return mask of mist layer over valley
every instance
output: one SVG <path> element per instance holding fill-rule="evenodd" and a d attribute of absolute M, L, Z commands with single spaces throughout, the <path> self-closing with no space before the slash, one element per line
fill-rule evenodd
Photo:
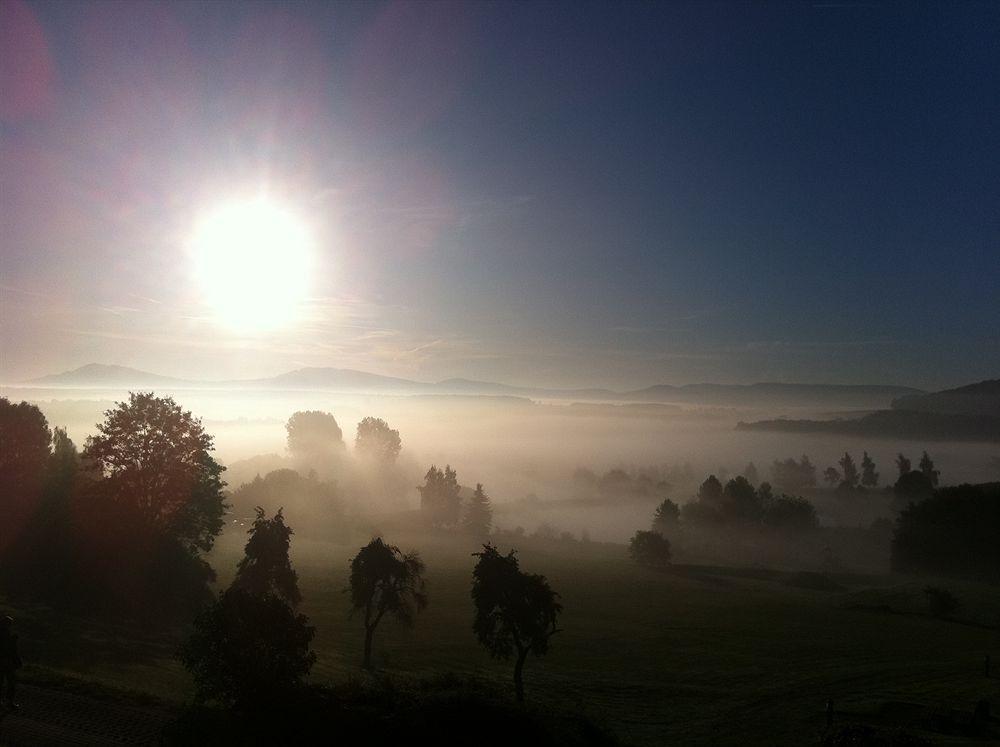
<path fill-rule="evenodd" d="M 385 393 L 383 383 L 339 391 L 256 383 L 206 386 L 146 375 L 131 386 L 120 380 L 86 388 L 60 382 L 58 388 L 44 381 L 0 390 L 4 396 L 36 402 L 51 424 L 65 427 L 73 441 L 83 444 L 106 409 L 133 389 L 155 389 L 193 412 L 212 435 L 230 492 L 277 469 L 291 468 L 336 484 L 338 499 L 360 530 L 385 522 L 377 517 L 413 511 L 421 505 L 418 490 L 430 465 L 452 466 L 465 490 L 482 482 L 492 499 L 497 529 L 588 538 L 595 541 L 624 542 L 638 527 L 647 525 L 655 507 L 666 497 L 683 506 L 710 473 L 724 482 L 754 465 L 758 481 L 770 481 L 773 461 L 808 456 L 819 474 L 847 453 L 868 453 L 882 471 L 881 489 L 895 481 L 893 461 L 899 453 L 917 455 L 928 450 L 949 484 L 985 482 L 999 478 L 996 443 L 954 442 L 816 432 L 749 431 L 736 428 L 741 422 L 850 419 L 889 406 L 905 387 L 873 387 L 851 393 L 773 384 L 763 404 L 751 388 L 701 387 L 696 394 L 672 387 L 677 403 L 653 387 L 657 401 L 645 402 L 603 390 L 569 392 L 543 398 L 518 395 Z M 343 433 L 338 457 L 307 464 L 294 460 L 287 451 L 286 421 L 296 411 L 331 412 Z M 400 433 L 403 446 L 390 480 L 374 489 L 363 465 L 351 456 L 357 423 L 369 416 L 381 418 Z M 892 516 L 889 494 L 876 492 L 865 499 L 837 500 L 818 481 L 799 490 L 815 502 L 821 526 L 868 527 L 876 518 Z M 646 483 L 646 488 L 613 484 L 615 470 Z M 285 512 L 294 518 L 308 507 L 290 500 Z M 347 540 L 340 531 L 334 539 Z"/>

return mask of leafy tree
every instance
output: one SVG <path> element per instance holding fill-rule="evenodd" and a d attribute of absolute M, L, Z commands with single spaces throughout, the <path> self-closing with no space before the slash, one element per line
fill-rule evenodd
<path fill-rule="evenodd" d="M 249 537 L 245 547 L 245 555 L 239 562 L 232 586 L 257 595 L 273 594 L 294 608 L 302 601 L 297 582 L 298 577 L 290 562 L 289 553 L 292 529 L 286 525 L 280 508 L 272 519 L 267 519 L 263 508 L 257 507 L 255 520 L 248 531 Z"/>
<path fill-rule="evenodd" d="M 749 462 L 744 469 L 743 475 L 750 484 L 756 486 L 759 482 L 759 472 L 753 462 Z"/>
<path fill-rule="evenodd" d="M 462 520 L 463 528 L 472 535 L 483 538 L 489 536 L 491 530 L 493 511 L 489 497 L 484 491 L 482 484 L 477 484 L 476 489 L 467 506 Z"/>
<path fill-rule="evenodd" d="M 314 664 L 316 656 L 309 648 L 315 632 L 304 615 L 295 613 L 283 599 L 272 593 L 256 594 L 244 588 L 233 587 L 222 593 L 216 602 L 202 612 L 195 620 L 193 633 L 181 648 L 181 661 L 192 674 L 199 699 L 211 699 L 246 710 L 270 707 L 297 689 Z"/>
<path fill-rule="evenodd" d="M 671 556 L 670 542 L 663 535 L 656 531 L 644 531 L 640 530 L 634 534 L 629 543 L 629 553 L 632 559 L 639 564 L 653 568 L 661 568 L 669 565 Z"/>
<path fill-rule="evenodd" d="M 342 453 L 344 446 L 342 431 L 333 415 L 322 411 L 296 411 L 286 423 L 287 443 L 288 451 L 296 458 L 311 464 L 321 464 Z"/>
<path fill-rule="evenodd" d="M 312 470 L 308 476 L 301 475 L 298 471 L 286 468 L 270 471 L 262 478 L 259 474 L 251 481 L 242 485 L 230 495 L 233 512 L 241 516 L 252 515 L 259 506 L 267 513 L 276 513 L 281 507 L 286 520 L 298 526 L 297 533 L 304 536 L 320 537 L 327 539 L 343 533 L 343 501 L 336 482 L 320 480 Z"/>
<path fill-rule="evenodd" d="M 404 625 L 413 625 L 415 614 L 427 606 L 427 597 L 423 575 L 424 565 L 415 551 L 404 555 L 397 547 L 385 544 L 380 537 L 375 537 L 351 561 L 350 584 L 349 588 L 353 610 L 364 612 L 365 640 L 363 666 L 367 669 L 371 668 L 372 643 L 376 628 L 385 615 L 389 614 Z"/>
<path fill-rule="evenodd" d="M 861 477 L 861 484 L 866 487 L 873 488 L 878 485 L 879 478 L 879 474 L 876 470 L 876 466 L 873 460 L 866 451 L 864 451 L 861 466 L 862 470 Z"/>
<path fill-rule="evenodd" d="M 722 499 L 724 513 L 727 519 L 744 522 L 757 520 L 761 514 L 761 507 L 759 498 L 753 486 L 742 475 L 728 481 L 724 489 Z"/>
<path fill-rule="evenodd" d="M 100 495 L 133 510 L 144 523 L 183 543 L 191 553 L 210 550 L 222 527 L 225 508 L 222 473 L 225 469 L 212 458 L 213 440 L 203 429 L 200 420 L 180 408 L 173 399 L 140 392 L 130 394 L 128 403 L 116 403 L 116 407 L 106 412 L 104 422 L 97 425 L 98 434 L 87 439 L 82 460 L 100 476 Z"/>
<path fill-rule="evenodd" d="M 819 523 L 817 514 L 814 505 L 804 498 L 782 495 L 769 501 L 764 505 L 763 516 L 763 521 L 766 525 L 781 529 L 807 530 L 817 527 Z"/>
<path fill-rule="evenodd" d="M 771 484 L 765 481 L 760 484 L 757 490 L 758 497 L 764 507 L 773 499 L 773 490 Z"/>
<path fill-rule="evenodd" d="M 698 500 L 711 504 L 721 504 L 723 493 L 723 487 L 721 483 L 714 475 L 710 475 L 699 487 L 697 496 Z"/>
<path fill-rule="evenodd" d="M 3 515 L 0 521 L 0 556 L 4 553 L 19 536 L 37 508 L 40 501 L 50 457 L 51 434 L 45 417 L 37 406 L 24 402 L 13 404 L 6 398 L 0 397 L 0 497 Z"/>
<path fill-rule="evenodd" d="M 892 566 L 895 571 L 955 576 L 982 580 L 992 583 L 1000 582 L 1000 514 L 1000 487 L 993 483 L 979 486 L 963 485 L 938 489 L 926 500 L 910 503 L 897 517 L 892 544 Z M 919 471 L 911 471 L 908 475 L 916 475 L 929 485 L 929 479 Z"/>
<path fill-rule="evenodd" d="M 901 453 L 898 453 L 895 461 L 898 472 L 898 476 L 901 477 L 910 472 L 912 468 L 910 459 L 905 456 Z"/>
<path fill-rule="evenodd" d="M 37 406 L 23 401 L 14 405 L 6 397 L 0 397 L 0 476 L 6 481 L 21 480 L 32 480 L 34 475 L 43 471 L 50 454 L 51 435 L 46 418 Z"/>
<path fill-rule="evenodd" d="M 443 471 L 432 465 L 425 477 L 425 485 L 417 487 L 421 497 L 421 509 L 427 517 L 432 526 L 444 527 L 455 526 L 459 519 L 461 511 L 460 487 L 457 481 L 457 473 L 448 464 Z"/>
<path fill-rule="evenodd" d="M 22 538 L 25 527 L 35 513 L 41 500 L 49 459 L 49 444 L 51 440 L 49 425 L 41 411 L 34 405 L 23 402 L 14 405 L 5 397 L 0 397 L 0 513 L 0 571 L 4 564 L 3 556 L 12 550 L 13 544 Z"/>
<path fill-rule="evenodd" d="M 56 427 L 52 433 L 52 450 L 49 462 L 49 481 L 52 486 L 57 486 L 60 491 L 65 492 L 72 483 L 81 465 L 80 455 L 75 444 L 69 437 L 64 428 Z"/>
<path fill-rule="evenodd" d="M 387 464 L 394 463 L 401 449 L 401 442 L 399 431 L 390 428 L 386 421 L 380 418 L 366 417 L 358 423 L 355 441 L 355 449 L 357 453 L 371 457 L 380 462 Z"/>
<path fill-rule="evenodd" d="M 831 466 L 825 469 L 823 476 L 824 481 L 832 487 L 838 485 L 841 481 L 841 474 L 836 468 Z"/>
<path fill-rule="evenodd" d="M 793 458 L 789 458 L 783 461 L 776 460 L 772 465 L 771 470 L 772 482 L 779 488 L 793 492 L 815 487 L 816 483 L 816 469 L 807 455 L 803 455 L 801 460 L 797 461 Z"/>
<path fill-rule="evenodd" d="M 921 458 L 919 465 L 920 472 L 925 475 L 934 487 L 938 487 L 939 481 L 940 471 L 935 469 L 934 462 L 926 451 L 924 451 Z"/>
<path fill-rule="evenodd" d="M 662 533 L 677 526 L 680 518 L 680 510 L 677 504 L 673 501 L 669 499 L 663 499 L 665 500 L 656 507 L 652 524 L 653 531 Z"/>
<path fill-rule="evenodd" d="M 852 489 L 857 486 L 860 476 L 856 465 L 853 459 L 849 453 L 845 452 L 844 456 L 837 462 L 841 468 L 842 478 L 841 487 Z"/>
<path fill-rule="evenodd" d="M 524 701 L 523 667 L 528 654 L 542 656 L 547 653 L 551 636 L 559 632 L 555 624 L 563 606 L 557 601 L 559 595 L 552 590 L 544 576 L 521 572 L 514 550 L 503 556 L 494 546 L 486 544 L 481 552 L 475 554 L 478 560 L 473 571 L 472 597 L 475 609 L 473 629 L 478 639 L 494 658 L 505 660 L 515 655 L 514 680 L 518 702 Z"/>
<path fill-rule="evenodd" d="M 912 470 L 901 476 L 896 482 L 893 489 L 897 506 L 904 506 L 910 503 L 918 503 L 932 497 L 934 490 L 933 482 L 924 473 L 916 470 Z"/>

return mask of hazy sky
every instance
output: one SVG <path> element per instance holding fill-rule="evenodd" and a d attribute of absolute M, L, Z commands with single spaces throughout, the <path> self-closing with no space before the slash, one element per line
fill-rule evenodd
<path fill-rule="evenodd" d="M 8 382 L 99 361 L 189 377 L 259 377 L 306 365 L 330 365 L 426 379 L 462 376 L 523 384 L 637 386 L 663 382 L 786 380 L 949 386 L 1000 374 L 1000 3 L 639 4 L 469 3 L 98 4 L 4 0 L 0 36 L 0 378 Z M 233 332 L 210 316 L 187 249 L 199 218 L 217 204 L 262 192 L 295 211 L 314 237 L 316 258 L 300 320 L 279 330 Z"/>

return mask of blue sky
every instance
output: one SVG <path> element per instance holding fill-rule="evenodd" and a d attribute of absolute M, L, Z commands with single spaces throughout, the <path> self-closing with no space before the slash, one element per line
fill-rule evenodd
<path fill-rule="evenodd" d="M 307 364 L 341 366 L 427 379 L 461 376 L 523 384 L 633 386 L 701 381 L 891 382 L 936 388 L 994 376 L 1000 371 L 1000 129 L 1000 7 L 995 4 L 791 3 L 241 4 L 94 5 L 6 2 L 1 60 L 7 94 L 0 113 L 0 264 L 0 379 L 14 380 L 99 360 L 185 376 L 259 376 Z M 234 194 L 263 188 L 304 215 L 317 241 L 317 264 L 301 323 L 286 329 L 237 334 L 213 324 L 190 276 L 184 245 L 199 212 Z"/>

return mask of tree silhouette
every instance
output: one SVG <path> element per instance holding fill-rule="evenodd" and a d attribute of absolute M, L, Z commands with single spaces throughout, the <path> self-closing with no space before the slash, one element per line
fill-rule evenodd
<path fill-rule="evenodd" d="M 663 535 L 656 531 L 644 531 L 640 530 L 630 539 L 629 550 L 630 557 L 636 562 L 642 565 L 653 568 L 661 568 L 669 565 L 671 556 L 670 543 Z"/>
<path fill-rule="evenodd" d="M 830 466 L 824 470 L 823 477 L 824 481 L 828 483 L 832 487 L 838 485 L 841 481 L 841 476 L 839 471 L 834 467 Z"/>
<path fill-rule="evenodd" d="M 867 451 L 864 451 L 861 466 L 862 471 L 861 476 L 861 484 L 866 487 L 873 488 L 878 485 L 879 478 L 879 474 L 876 470 L 876 466 L 873 460 L 869 455 Z"/>
<path fill-rule="evenodd" d="M 892 569 L 900 572 L 956 576 L 977 579 L 994 584 L 1000 583 L 1000 544 L 997 539 L 1000 522 L 1000 486 L 993 483 L 982 485 L 964 485 L 940 488 L 923 501 L 910 503 L 897 518 L 892 544 Z M 929 479 L 918 470 L 910 473 L 929 485 Z"/>
<path fill-rule="evenodd" d="M 558 632 L 556 623 L 562 607 L 557 600 L 559 595 L 551 589 L 545 577 L 520 571 L 514 550 L 504 556 L 492 545 L 486 544 L 482 551 L 473 555 L 479 558 L 473 571 L 472 596 L 475 608 L 473 628 L 478 639 L 496 659 L 508 659 L 515 654 L 514 679 L 517 701 L 524 702 L 523 667 L 528 655 L 544 656 L 547 652 L 551 636 Z"/>
<path fill-rule="evenodd" d="M 388 464 L 394 463 L 401 449 L 401 442 L 399 431 L 390 428 L 386 421 L 380 418 L 366 417 L 358 423 L 355 441 L 355 449 L 357 453 L 371 457 L 380 462 Z"/>
<path fill-rule="evenodd" d="M 484 538 L 489 536 L 491 528 L 493 511 L 489 497 L 484 491 L 482 484 L 477 484 L 476 489 L 466 507 L 462 522 L 464 530 L 477 537 Z"/>
<path fill-rule="evenodd" d="M 818 526 L 818 517 L 814 506 L 804 498 L 785 495 L 771 498 L 763 503 L 763 521 L 765 525 L 779 529 L 796 530 L 802 531 L 812 529 Z"/>
<path fill-rule="evenodd" d="M 417 487 L 421 497 L 421 509 L 432 526 L 444 527 L 455 526 L 459 519 L 461 511 L 460 488 L 457 481 L 457 473 L 447 464 L 444 472 L 433 465 L 425 475 L 425 485 Z"/>
<path fill-rule="evenodd" d="M 939 481 L 940 471 L 935 469 L 934 463 L 927 451 L 924 451 L 921 458 L 919 465 L 920 472 L 923 473 L 934 487 L 938 487 Z"/>
<path fill-rule="evenodd" d="M 744 469 L 743 475 L 751 485 L 756 486 L 759 482 L 759 472 L 753 462 L 749 462 Z"/>
<path fill-rule="evenodd" d="M 404 554 L 397 547 L 385 544 L 380 537 L 375 537 L 351 560 L 350 583 L 349 590 L 353 609 L 364 613 L 365 636 L 363 666 L 367 669 L 371 668 L 372 644 L 375 631 L 383 617 L 388 614 L 404 625 L 413 625 L 415 614 L 426 607 L 428 601 L 423 575 L 425 566 L 415 552 Z"/>
<path fill-rule="evenodd" d="M 213 440 L 203 429 L 200 420 L 180 408 L 172 398 L 142 392 L 130 394 L 128 403 L 116 403 L 116 407 L 106 412 L 104 421 L 97 425 L 98 434 L 87 439 L 82 461 L 100 477 L 100 491 L 103 496 L 136 512 L 141 520 L 163 533 L 180 541 L 193 553 L 210 550 L 222 527 L 225 508 L 222 473 L 225 469 L 212 458 Z"/>
<path fill-rule="evenodd" d="M 196 618 L 192 635 L 182 646 L 180 658 L 193 677 L 199 699 L 213 699 L 245 710 L 270 707 L 297 688 L 312 667 L 316 657 L 309 647 L 315 632 L 304 615 L 295 613 L 283 599 L 272 593 L 256 594 L 244 588 L 231 587 L 220 595 L 219 599 Z"/>
<path fill-rule="evenodd" d="M 289 556 L 290 542 L 293 530 L 286 525 L 281 508 L 271 519 L 266 518 L 263 508 L 257 507 L 255 520 L 248 531 L 249 537 L 245 547 L 245 555 L 239 562 L 232 587 L 245 590 L 256 595 L 274 594 L 294 608 L 301 602 L 297 573 L 292 567 Z"/>
<path fill-rule="evenodd" d="M 910 503 L 919 503 L 931 497 L 934 492 L 934 487 L 929 477 L 921 471 L 913 470 L 901 476 L 896 482 L 893 489 L 897 506 L 905 506 Z"/>
<path fill-rule="evenodd" d="M 781 489 L 792 491 L 797 491 L 816 486 L 816 469 L 807 455 L 803 455 L 799 461 L 789 458 L 783 461 L 775 460 L 771 468 L 772 482 Z"/>
<path fill-rule="evenodd" d="M 728 481 L 723 491 L 722 501 L 725 518 L 740 521 L 755 521 L 761 516 L 761 505 L 760 500 L 753 486 L 742 475 Z"/>
<path fill-rule="evenodd" d="M 680 516 L 680 510 L 677 504 L 670 499 L 666 499 L 658 505 L 655 511 L 652 526 L 653 531 L 662 533 L 677 526 Z"/>
<path fill-rule="evenodd" d="M 321 464 L 341 453 L 344 447 L 342 431 L 333 415 L 322 411 L 296 411 L 286 422 L 287 447 L 292 456 L 312 464 Z"/>
<path fill-rule="evenodd" d="M 912 468 L 910 459 L 905 456 L 901 453 L 898 453 L 895 461 L 898 472 L 898 476 L 901 477 L 910 472 Z"/>
<path fill-rule="evenodd" d="M 23 530 L 26 523 L 37 508 L 46 477 L 46 471 L 49 463 L 51 435 L 45 417 L 37 406 L 24 402 L 13 404 L 6 398 L 0 396 L 0 495 L 3 501 L 3 515 L 0 521 L 0 557 L 7 551 Z"/>
<path fill-rule="evenodd" d="M 722 502 L 723 488 L 722 484 L 714 475 L 710 475 L 699 487 L 697 496 L 698 500 L 710 504 L 719 504 Z"/>
<path fill-rule="evenodd" d="M 845 452 L 844 456 L 838 461 L 841 469 L 842 477 L 841 487 L 852 489 L 857 486 L 859 479 L 859 473 L 856 465 L 853 459 L 849 453 Z"/>

